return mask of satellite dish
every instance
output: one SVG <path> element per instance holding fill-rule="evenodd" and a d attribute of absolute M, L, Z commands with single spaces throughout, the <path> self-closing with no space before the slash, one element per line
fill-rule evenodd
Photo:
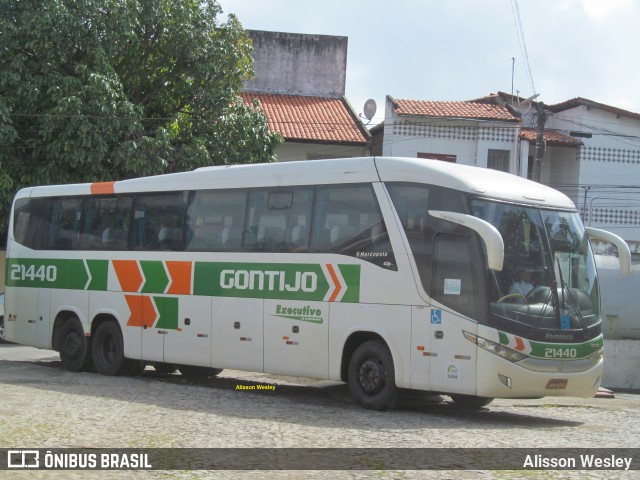
<path fill-rule="evenodd" d="M 363 110 L 364 115 L 368 120 L 372 120 L 372 119 L 376 112 L 377 108 L 377 107 L 376 103 L 374 99 L 369 99 L 365 102 Z"/>

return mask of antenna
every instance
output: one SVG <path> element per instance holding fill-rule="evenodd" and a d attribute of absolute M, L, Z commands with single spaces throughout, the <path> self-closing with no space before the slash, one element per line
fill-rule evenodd
<path fill-rule="evenodd" d="M 375 100 L 373 99 L 368 99 L 365 103 L 363 109 L 363 113 L 365 118 L 370 122 L 374 116 L 377 110 L 377 106 Z"/>

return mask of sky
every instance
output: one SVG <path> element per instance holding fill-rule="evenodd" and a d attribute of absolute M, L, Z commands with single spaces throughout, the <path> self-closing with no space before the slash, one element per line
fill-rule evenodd
<path fill-rule="evenodd" d="M 385 99 L 388 94 L 397 99 L 448 101 L 470 100 L 500 91 L 514 93 L 526 98 L 539 93 L 538 100 L 550 106 L 578 96 L 640 114 L 640 0 L 321 0 L 218 0 L 225 14 L 234 13 L 245 29 L 344 36 L 349 37 L 345 96 L 358 113 L 362 112 L 365 101 L 372 97 L 378 105 L 371 125 L 384 120 Z"/>

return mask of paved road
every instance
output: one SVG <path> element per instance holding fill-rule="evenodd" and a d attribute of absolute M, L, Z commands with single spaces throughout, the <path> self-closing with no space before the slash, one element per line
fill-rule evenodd
<path fill-rule="evenodd" d="M 378 448 L 399 447 L 484 447 L 533 448 L 540 447 L 609 448 L 640 447 L 640 395 L 617 393 L 615 399 L 582 399 L 496 400 L 488 408 L 475 412 L 463 411 L 451 405 L 446 397 L 419 395 L 404 396 L 393 412 L 367 412 L 352 403 L 346 385 L 329 382 L 225 370 L 219 378 L 196 382 L 185 381 L 179 374 L 159 375 L 149 368 L 139 377 L 106 377 L 90 373 L 69 373 L 62 368 L 55 353 L 14 345 L 0 345 L 0 448 L 52 448 L 75 447 L 115 448 L 318 447 Z M 386 471 L 332 472 L 314 471 L 218 472 L 188 471 L 158 472 L 38 472 L 17 474 L 0 471 L 0 478 L 131 478 L 191 478 L 529 478 L 635 478 L 637 472 L 461 471 Z M 271 385 L 273 390 L 248 390 L 237 386 Z"/>

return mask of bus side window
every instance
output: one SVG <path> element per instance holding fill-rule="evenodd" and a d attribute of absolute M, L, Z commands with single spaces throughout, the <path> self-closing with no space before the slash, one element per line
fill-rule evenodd
<path fill-rule="evenodd" d="M 193 193 L 187 210 L 186 229 L 186 251 L 241 251 L 247 198 L 246 190 L 202 190 Z"/>
<path fill-rule="evenodd" d="M 371 185 L 361 185 L 329 186 L 318 188 L 314 218 L 313 237 L 311 245 L 311 252 L 336 253 L 356 257 L 392 270 L 397 270 L 386 227 Z"/>
<path fill-rule="evenodd" d="M 86 200 L 84 222 L 80 248 L 88 250 L 128 250 L 128 238 L 132 198 L 128 196 L 106 197 L 97 196 Z"/>
<path fill-rule="evenodd" d="M 428 214 L 428 210 L 443 210 L 464 213 L 464 207 L 459 195 L 456 191 L 432 185 L 389 182 L 386 186 L 404 230 L 415 261 L 423 288 L 426 293 L 431 292 L 432 272 L 432 261 L 434 246 L 434 236 L 440 232 L 456 232 L 460 227 L 455 224 L 432 217 Z"/>
<path fill-rule="evenodd" d="M 48 238 L 49 222 L 50 198 L 23 198 L 16 200 L 14 208 L 14 218 L 13 233 L 15 241 L 29 248 L 36 249 L 40 249 L 44 248 L 44 242 Z"/>
<path fill-rule="evenodd" d="M 133 225 L 133 248 L 137 250 L 183 250 L 183 231 L 187 192 L 159 192 L 154 194 L 142 195 L 136 198 Z"/>
<path fill-rule="evenodd" d="M 66 198 L 62 199 L 54 199 L 52 202 L 50 227 L 48 234 L 46 248 L 56 250 L 72 250 L 78 248 L 80 239 L 80 230 L 82 207 L 83 200 L 80 198 Z"/>
<path fill-rule="evenodd" d="M 309 244 L 314 191 L 310 188 L 297 188 L 286 190 L 280 188 L 272 190 L 257 190 L 250 193 L 247 234 L 245 240 L 245 251 L 273 252 L 309 252 Z"/>

